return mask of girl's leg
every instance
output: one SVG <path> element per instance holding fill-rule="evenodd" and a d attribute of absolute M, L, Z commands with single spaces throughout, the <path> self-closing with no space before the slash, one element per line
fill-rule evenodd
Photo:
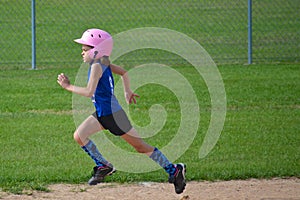
<path fill-rule="evenodd" d="M 145 154 L 149 156 L 153 153 L 154 149 L 155 148 L 151 146 L 144 142 L 138 134 L 136 130 L 133 127 L 130 131 L 125 134 L 121 136 L 125 141 L 135 148 L 137 152 Z"/>
<path fill-rule="evenodd" d="M 156 148 L 153 147 L 144 142 L 140 137 L 134 128 L 132 128 L 129 132 L 121 136 L 124 140 L 125 140 L 136 149 L 139 153 L 143 153 L 147 155 L 154 161 L 160 165 L 169 175 L 169 183 L 173 183 L 175 187 L 175 191 L 178 195 L 184 191 L 186 185 L 185 180 L 185 165 L 181 163 L 175 165 L 169 161 L 163 153 Z"/>
<path fill-rule="evenodd" d="M 84 121 L 83 121 L 74 133 L 74 138 L 77 143 L 81 146 L 85 146 L 90 140 L 89 141 L 89 137 L 95 133 L 100 131 L 104 129 L 102 126 L 95 117 L 91 115 Z"/>
<path fill-rule="evenodd" d="M 176 168 L 174 164 L 171 163 L 163 153 L 156 148 L 151 146 L 143 141 L 134 128 L 132 128 L 129 132 L 121 136 L 122 138 L 135 148 L 137 152 L 145 154 L 151 158 L 151 159 L 157 163 L 163 168 L 164 168 L 166 172 L 170 175 L 174 175 L 175 171 L 176 173 Z"/>
<path fill-rule="evenodd" d="M 102 155 L 97 148 L 93 141 L 89 139 L 91 135 L 104 129 L 102 126 L 95 117 L 91 115 L 83 122 L 82 123 L 75 132 L 74 135 L 74 139 L 88 155 L 93 159 L 97 166 L 98 167 L 107 166 L 105 165 L 110 165 L 110 164 Z"/>
<path fill-rule="evenodd" d="M 104 158 L 97 148 L 93 141 L 89 139 L 89 136 L 104 129 L 97 119 L 92 115 L 91 115 L 81 124 L 75 132 L 74 134 L 74 138 L 84 151 L 93 159 L 96 164 L 96 165 L 93 170 L 93 176 L 88 182 L 89 185 L 95 185 L 101 182 L 102 182 L 105 177 L 105 176 L 110 175 L 115 172 L 115 170 L 111 164 Z"/>

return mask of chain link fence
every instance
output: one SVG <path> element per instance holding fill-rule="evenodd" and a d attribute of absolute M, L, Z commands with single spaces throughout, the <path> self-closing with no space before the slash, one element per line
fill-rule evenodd
<path fill-rule="evenodd" d="M 200 43 L 206 50 L 217 64 L 246 64 L 248 57 L 248 24 L 247 13 L 248 5 L 247 0 L 234 0 L 230 1 L 216 0 L 211 1 L 197 0 L 167 0 L 163 1 L 153 0 L 144 1 L 134 0 L 66 0 L 62 1 L 58 0 L 36 0 L 36 63 L 38 68 L 64 66 L 77 66 L 82 61 L 80 56 L 81 46 L 74 43 L 73 39 L 81 37 L 82 32 L 89 28 L 101 28 L 111 33 L 112 35 L 135 28 L 150 27 L 158 27 L 170 29 L 183 33 Z M 300 0 L 261 0 L 253 2 L 253 63 L 288 62 L 299 62 L 300 42 L 299 36 L 300 32 Z M 1 39 L 0 43 L 2 48 L 0 56 L 0 65 L 2 69 L 9 68 L 29 68 L 31 64 L 31 0 L 0 0 Z M 130 65 L 136 62 L 149 62 L 155 58 L 155 62 L 178 64 L 184 63 L 177 57 L 167 52 L 145 50 L 134 52 L 118 60 L 118 64 Z"/>

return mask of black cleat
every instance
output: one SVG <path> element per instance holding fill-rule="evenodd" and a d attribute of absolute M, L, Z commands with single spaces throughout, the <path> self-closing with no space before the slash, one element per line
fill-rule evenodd
<path fill-rule="evenodd" d="M 184 190 L 186 185 L 185 174 L 186 170 L 186 166 L 182 163 L 178 163 L 180 164 L 176 164 L 176 171 L 174 175 L 170 176 L 169 177 L 169 183 L 173 183 L 175 187 L 175 191 L 177 194 L 181 194 Z"/>
<path fill-rule="evenodd" d="M 112 175 L 115 171 L 116 173 L 116 169 L 113 167 L 108 166 L 98 167 L 97 166 L 93 168 L 92 178 L 88 181 L 88 184 L 91 185 L 96 185 L 101 182 L 103 182 L 104 178 L 109 175 Z"/>

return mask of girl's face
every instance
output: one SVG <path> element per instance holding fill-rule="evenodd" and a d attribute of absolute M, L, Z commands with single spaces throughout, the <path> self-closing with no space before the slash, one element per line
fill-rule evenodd
<path fill-rule="evenodd" d="M 90 63 L 88 62 L 92 62 L 90 61 L 92 60 L 89 55 L 89 50 L 90 52 L 91 47 L 86 45 L 82 45 L 82 51 L 81 56 L 82 54 L 83 62 Z"/>

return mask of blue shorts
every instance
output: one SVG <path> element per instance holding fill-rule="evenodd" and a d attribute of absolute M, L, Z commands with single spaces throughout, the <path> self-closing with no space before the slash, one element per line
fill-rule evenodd
<path fill-rule="evenodd" d="M 117 136 L 120 136 L 128 132 L 132 129 L 132 126 L 126 114 L 123 109 L 120 110 L 111 114 L 112 115 L 98 117 L 97 111 L 92 114 L 104 128 L 108 130 L 113 134 Z"/>

